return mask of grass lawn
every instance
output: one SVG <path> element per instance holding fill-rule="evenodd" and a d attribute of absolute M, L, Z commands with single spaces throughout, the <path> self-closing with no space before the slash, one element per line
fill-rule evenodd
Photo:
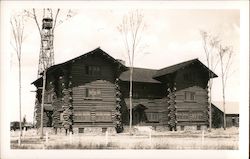
<path fill-rule="evenodd" d="M 160 132 L 152 131 L 151 135 L 147 132 L 137 132 L 130 136 L 129 133 L 122 133 L 118 134 L 114 133 L 105 134 L 107 133 L 91 134 L 76 134 L 65 136 L 65 134 L 57 134 L 59 135 L 49 134 L 47 139 L 40 139 L 35 130 L 28 130 L 22 138 L 21 146 L 18 145 L 18 131 L 11 132 L 11 148 L 14 149 L 174 149 L 223 149 L 234 150 L 239 148 L 238 141 L 239 143 L 239 133 L 238 128 L 228 128 L 227 130 L 219 129 L 214 129 L 210 132 L 206 131 L 203 134 L 202 131 L 185 131 L 169 132 L 171 131 Z"/>

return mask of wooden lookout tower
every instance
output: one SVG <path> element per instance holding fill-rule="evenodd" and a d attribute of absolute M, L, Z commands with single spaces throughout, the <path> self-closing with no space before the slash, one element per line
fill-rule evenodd
<path fill-rule="evenodd" d="M 39 59 L 38 72 L 38 77 L 42 76 L 40 74 L 46 69 L 53 65 L 54 65 L 54 52 L 53 43 L 54 35 L 53 30 L 54 32 L 53 24 L 52 9 L 44 9 L 43 12 L 42 26 L 41 35 L 41 43 Z"/>

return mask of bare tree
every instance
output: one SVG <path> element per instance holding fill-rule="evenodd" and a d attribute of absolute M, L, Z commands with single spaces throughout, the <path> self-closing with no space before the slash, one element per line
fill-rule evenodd
<path fill-rule="evenodd" d="M 140 11 L 136 10 L 128 13 L 128 15 L 124 15 L 122 22 L 118 27 L 118 30 L 122 35 L 123 40 L 128 58 L 130 70 L 130 81 L 129 98 L 129 102 L 130 113 L 129 123 L 130 131 L 131 133 L 132 123 L 132 108 L 133 102 L 132 104 L 133 90 L 133 74 L 134 60 L 135 54 L 137 54 L 141 39 L 142 35 L 142 33 L 145 27 L 144 18 L 143 14 Z"/>
<path fill-rule="evenodd" d="M 230 67 L 232 63 L 232 59 L 233 51 L 232 47 L 224 46 L 223 47 L 221 43 L 218 49 L 218 50 L 218 51 L 220 59 L 221 75 L 222 88 L 223 106 L 223 112 L 224 110 L 223 119 L 223 127 L 225 131 L 226 129 L 226 109 L 225 107 L 226 103 L 225 98 L 226 100 L 226 93 L 225 88 L 226 90 L 226 85 L 228 78 Z"/>
<path fill-rule="evenodd" d="M 233 57 L 233 48 L 228 46 L 223 46 L 221 40 L 219 40 L 218 36 L 214 36 L 204 31 L 201 31 L 201 33 L 203 41 L 203 45 L 206 56 L 208 68 L 213 71 L 215 70 L 218 64 L 220 64 L 221 74 L 222 89 L 223 105 L 223 125 L 224 131 L 226 128 L 226 106 L 225 108 L 226 103 L 225 98 L 226 100 L 226 91 L 225 91 L 228 78 L 235 71 L 231 72 L 230 73 Z M 209 78 L 210 78 L 208 86 L 210 99 L 209 97 L 209 125 L 211 131 L 212 120 L 211 109 L 211 93 L 213 81 L 213 77 L 212 72 L 209 72 Z"/>
<path fill-rule="evenodd" d="M 208 69 L 212 71 L 210 71 L 208 73 L 209 79 L 208 83 L 209 99 L 209 129 L 211 132 L 212 122 L 212 111 L 211 107 L 212 97 L 212 90 L 213 80 L 213 76 L 212 72 L 210 72 L 215 70 L 218 64 L 218 60 L 219 62 L 217 55 L 218 57 L 216 50 L 217 52 L 216 48 L 218 47 L 220 40 L 219 42 L 218 37 L 210 35 L 210 34 L 205 31 L 200 31 L 202 37 L 203 43 L 203 48 L 205 53 Z"/>
<path fill-rule="evenodd" d="M 19 120 L 20 132 L 19 141 L 19 145 L 21 144 L 22 128 L 22 116 L 21 107 L 22 109 L 21 102 L 21 66 L 22 58 L 21 60 L 22 54 L 22 46 L 24 39 L 24 24 L 25 20 L 23 15 L 19 13 L 18 15 L 15 15 L 11 17 L 10 21 L 12 34 L 13 36 L 13 40 L 11 40 L 11 44 L 13 48 L 16 53 L 18 61 L 18 65 L 19 71 L 18 69 L 19 75 L 19 114 L 20 122 Z"/>

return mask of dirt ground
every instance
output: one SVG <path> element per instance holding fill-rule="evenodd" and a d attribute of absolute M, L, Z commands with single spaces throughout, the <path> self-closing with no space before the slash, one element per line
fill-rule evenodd
<path fill-rule="evenodd" d="M 226 130 L 220 129 L 214 129 L 210 132 L 206 131 L 185 131 L 169 132 L 171 131 L 159 132 L 154 131 L 146 132 L 135 132 L 132 136 L 128 133 L 106 133 L 92 134 L 88 133 L 68 135 L 67 136 L 63 133 L 58 134 L 56 135 L 52 133 L 45 133 L 44 138 L 40 140 L 40 136 L 37 130 L 33 129 L 25 131 L 24 136 L 22 136 L 21 144 L 19 147 L 18 141 L 19 131 L 11 131 L 11 149 L 169 149 L 173 150 L 178 149 L 209 149 L 213 150 L 216 149 L 237 150 L 239 147 L 239 132 L 238 128 L 233 127 Z"/>

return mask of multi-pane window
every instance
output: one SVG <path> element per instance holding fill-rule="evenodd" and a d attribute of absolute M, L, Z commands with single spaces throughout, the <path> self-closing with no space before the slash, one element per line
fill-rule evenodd
<path fill-rule="evenodd" d="M 185 98 L 184 96 L 185 101 L 194 101 L 195 99 L 195 92 L 187 91 L 185 91 Z"/>
<path fill-rule="evenodd" d="M 105 121 L 103 122 L 108 121 L 112 121 L 111 116 L 111 112 L 96 112 L 95 115 L 95 120 L 98 121 Z"/>
<path fill-rule="evenodd" d="M 97 88 L 86 88 L 86 97 L 89 98 L 101 98 L 101 90 Z"/>
<path fill-rule="evenodd" d="M 87 76 L 88 75 L 100 75 L 101 74 L 101 70 L 100 66 L 86 66 L 85 68 Z"/>
<path fill-rule="evenodd" d="M 148 121 L 154 122 L 158 122 L 159 120 L 159 114 L 155 112 L 149 112 L 148 114 L 147 112 L 147 117 Z"/>
<path fill-rule="evenodd" d="M 74 120 L 79 121 L 85 122 L 83 121 L 88 122 L 91 120 L 91 115 L 89 111 L 78 111 L 74 112 Z"/>

